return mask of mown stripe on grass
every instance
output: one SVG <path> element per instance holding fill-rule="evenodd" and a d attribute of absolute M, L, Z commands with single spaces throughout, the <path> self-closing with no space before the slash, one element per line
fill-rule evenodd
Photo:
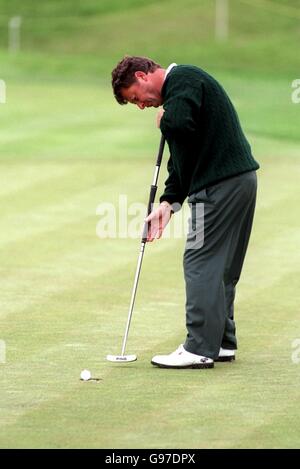
<path fill-rule="evenodd" d="M 85 435 L 89 435 L 88 446 L 143 447 L 158 447 L 162 440 L 164 447 L 195 447 L 216 446 L 233 447 L 240 441 L 240 447 L 247 446 L 248 433 L 253 434 L 271 418 L 285 411 L 287 406 L 280 395 L 274 396 L 272 382 L 277 390 L 282 385 L 287 385 L 298 376 L 291 363 L 287 365 L 285 357 L 277 355 L 274 362 L 273 338 L 282 331 L 280 321 L 265 339 L 266 330 L 261 329 L 261 325 L 268 318 L 264 317 L 253 323 L 253 331 L 243 331 L 254 333 L 251 351 L 239 352 L 238 361 L 233 365 L 216 365 L 216 370 L 204 372 L 175 370 L 170 371 L 153 369 L 143 357 L 132 367 L 115 367 L 104 362 L 100 365 L 97 359 L 109 344 L 102 335 L 100 345 L 95 343 L 97 334 L 92 334 L 91 323 L 83 336 L 89 343 L 84 359 L 93 354 L 92 364 L 96 365 L 103 380 L 97 388 L 73 388 L 65 382 L 73 382 L 80 355 L 83 364 L 82 352 L 73 354 L 73 360 L 70 366 L 70 353 L 63 353 L 62 334 L 60 343 L 37 351 L 33 356 L 16 367 L 30 372 L 37 365 L 36 398 L 32 397 L 32 377 L 29 384 L 28 397 L 31 403 L 25 402 L 24 415 L 17 421 L 17 428 L 9 429 L 6 433 L 8 442 L 10 433 L 19 435 L 21 445 L 30 445 L 33 439 L 37 445 L 58 446 L 64 430 L 58 427 L 59 414 L 63 420 L 80 421 L 80 430 L 68 426 L 64 447 L 75 445 L 84 447 Z M 260 297 L 253 296 L 252 304 L 246 303 L 254 309 L 263 297 L 268 298 L 279 289 L 281 282 L 268 289 L 261 286 Z M 38 402 L 39 385 L 41 389 L 49 385 L 50 401 Z M 265 348 L 262 354 L 255 355 L 255 343 L 261 336 L 263 330 Z M 178 325 L 172 325 L 172 343 L 179 329 Z M 45 379 L 38 379 L 38 370 L 45 368 Z M 57 370 L 61 371 L 62 381 L 56 382 Z M 293 400 L 298 393 L 295 386 L 290 394 Z M 144 356 L 150 355 L 149 349 L 143 345 Z M 256 447 L 263 447 L 265 439 L 261 438 Z M 92 413 L 93 419 L 85 419 L 86 412 Z M 186 427 L 191 431 L 182 432 L 181 422 Z M 43 429 L 42 423 L 47 420 L 47 429 Z M 24 383 L 24 372 L 21 376 L 20 383 Z M 72 401 L 72 416 L 68 408 Z M 224 403 L 224 392 L 228 399 Z M 68 366 L 68 370 L 63 363 L 64 359 Z M 218 422 L 217 428 L 212 422 Z M 282 320 L 286 319 L 283 311 Z M 266 347 L 270 348 L 266 355 Z"/>

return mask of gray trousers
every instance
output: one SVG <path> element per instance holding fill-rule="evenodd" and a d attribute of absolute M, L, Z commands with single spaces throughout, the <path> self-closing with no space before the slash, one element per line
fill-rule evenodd
<path fill-rule="evenodd" d="M 252 171 L 228 179 L 192 195 L 188 199 L 191 209 L 190 227 L 184 254 L 184 270 L 186 289 L 186 324 L 188 333 L 184 347 L 187 351 L 214 359 L 218 357 L 220 347 L 228 349 L 237 349 L 237 344 L 234 317 L 234 309 L 235 287 L 240 277 L 251 231 L 255 208 L 257 185 L 256 172 Z"/>

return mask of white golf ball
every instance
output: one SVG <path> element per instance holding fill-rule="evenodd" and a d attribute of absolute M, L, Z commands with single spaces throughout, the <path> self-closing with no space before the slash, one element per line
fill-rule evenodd
<path fill-rule="evenodd" d="M 80 376 L 82 380 L 86 381 L 90 379 L 91 377 L 91 372 L 89 370 L 85 369 L 81 372 Z"/>

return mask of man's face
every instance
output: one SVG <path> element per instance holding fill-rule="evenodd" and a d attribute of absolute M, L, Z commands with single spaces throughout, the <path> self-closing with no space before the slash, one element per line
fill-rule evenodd
<path fill-rule="evenodd" d="M 143 109 L 146 107 L 159 107 L 162 103 L 162 99 L 161 95 L 160 90 L 155 81 L 155 79 L 152 73 L 145 74 L 144 72 L 136 72 L 135 74 L 136 80 L 130 87 L 122 89 L 122 96 L 129 102 L 136 105 L 141 109 Z"/>

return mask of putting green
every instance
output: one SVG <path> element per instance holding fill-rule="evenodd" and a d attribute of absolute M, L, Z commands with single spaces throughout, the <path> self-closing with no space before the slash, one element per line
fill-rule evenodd
<path fill-rule="evenodd" d="M 300 264 L 299 187 L 300 168 L 299 149 L 300 105 L 292 102 L 292 82 L 299 77 L 299 23 L 298 0 L 230 1 L 228 41 L 215 41 L 215 3 L 210 0 L 85 0 L 43 0 L 36 9 L 37 1 L 0 0 L 0 79 L 6 82 L 7 104 L 0 104 L 0 293 L 0 448 L 298 448 L 300 439 L 299 421 L 300 351 L 299 301 Z M 146 247 L 139 287 L 126 352 L 137 355 L 138 360 L 127 364 L 109 363 L 106 354 L 120 354 L 141 238 L 128 237 L 129 232 L 139 231 L 135 210 L 147 202 L 159 140 L 155 110 L 140 111 L 130 106 L 117 106 L 110 89 L 110 70 L 124 54 L 147 55 L 165 66 L 172 62 L 198 64 L 219 79 L 233 100 L 256 157 L 260 164 L 258 201 L 253 233 L 237 293 L 236 308 L 239 348 L 235 364 L 218 363 L 213 370 L 162 370 L 150 365 L 152 355 L 174 351 L 185 339 L 184 288 L 182 271 L 183 237 L 165 238 Z M 20 53 L 7 54 L 7 26 L 10 16 L 22 15 Z M 117 213 L 115 237 L 101 239 L 97 234 L 104 202 Z M 158 195 L 166 177 L 166 153 L 160 176 Z M 91 370 L 93 380 L 80 381 L 80 372 L 85 369 Z M 172 218 L 171 229 L 182 220 L 180 212 Z"/>
<path fill-rule="evenodd" d="M 236 363 L 216 364 L 214 370 L 159 370 L 150 365 L 152 354 L 172 352 L 184 339 L 184 290 L 181 261 L 185 239 L 164 239 L 147 246 L 128 343 L 127 352 L 137 354 L 139 360 L 130 364 L 113 364 L 105 360 L 106 354 L 120 354 L 140 239 L 101 239 L 95 234 L 98 221 L 97 208 L 102 202 L 111 202 L 118 206 L 120 193 L 128 195 L 128 204 L 136 202 L 146 203 L 160 134 L 154 127 L 155 111 L 149 110 L 143 114 L 131 107 L 123 108 L 113 105 L 109 88 L 63 84 L 11 84 L 9 102 L 1 108 L 1 281 L 1 340 L 6 344 L 6 363 L 1 365 L 0 447 L 117 447 L 121 448 L 250 447 L 296 447 L 299 441 L 299 368 L 296 341 L 299 337 L 297 288 L 299 284 L 299 185 L 300 167 L 297 143 L 291 125 L 291 139 L 287 134 L 276 140 L 274 122 L 266 123 L 268 101 L 257 99 L 264 94 L 265 83 L 258 80 L 243 94 L 239 78 L 224 74 L 223 80 L 231 90 L 256 156 L 260 163 L 258 204 L 253 234 L 237 296 L 236 312 L 239 346 Z M 80 382 L 80 371 L 86 368 L 91 370 L 94 381 Z M 283 82 L 272 88 L 278 97 L 284 88 Z M 166 175 L 165 160 L 160 178 L 160 191 Z M 257 104 L 255 115 L 251 103 L 255 97 Z M 296 112 L 286 105 L 287 112 Z"/>

